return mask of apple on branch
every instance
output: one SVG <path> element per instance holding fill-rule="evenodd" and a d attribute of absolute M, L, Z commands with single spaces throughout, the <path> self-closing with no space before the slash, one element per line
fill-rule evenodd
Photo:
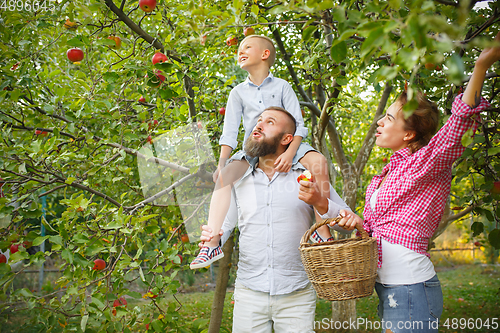
<path fill-rule="evenodd" d="M 74 47 L 76 48 L 67 49 L 67 58 L 72 62 L 78 62 L 84 59 L 84 55 L 83 51 L 79 48 Z"/>
<path fill-rule="evenodd" d="M 220 107 L 222 108 L 218 108 L 220 109 L 218 110 L 220 114 L 224 116 L 226 112 L 226 109 L 224 107 Z"/>
<path fill-rule="evenodd" d="M 247 27 L 245 28 L 244 29 L 244 35 L 247 36 L 255 34 L 255 29 L 252 27 Z"/>
<path fill-rule="evenodd" d="M 146 99 L 142 96 L 138 99 L 138 102 L 145 103 L 146 103 Z"/>
<path fill-rule="evenodd" d="M 231 36 L 226 39 L 226 44 L 229 46 L 233 46 L 238 44 L 238 38 L 233 36 Z"/>
<path fill-rule="evenodd" d="M 147 13 L 151 12 L 155 9 L 156 5 L 156 0 L 140 0 L 139 2 L 139 6 L 143 11 Z"/>
<path fill-rule="evenodd" d="M 158 63 L 163 63 L 167 61 L 168 59 L 166 55 L 160 52 L 157 52 L 153 55 L 152 60 L 153 65 L 157 64 Z"/>
<path fill-rule="evenodd" d="M 311 181 L 312 177 L 312 175 L 309 170 L 305 170 L 297 179 L 297 180 L 300 184 L 300 181 Z"/>
<path fill-rule="evenodd" d="M 93 270 L 100 270 L 98 271 L 105 269 L 106 265 L 106 262 L 104 260 L 100 259 L 95 259 L 94 262 Z"/>
<path fill-rule="evenodd" d="M 110 45 L 109 47 L 113 49 L 117 50 L 121 48 L 121 38 L 117 36 L 109 36 L 108 39 L 115 41 L 115 45 Z"/>

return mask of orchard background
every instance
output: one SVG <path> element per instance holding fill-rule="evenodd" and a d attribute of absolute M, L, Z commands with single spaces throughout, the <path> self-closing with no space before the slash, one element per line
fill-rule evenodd
<path fill-rule="evenodd" d="M 331 161 L 331 182 L 351 207 L 361 214 L 366 185 L 383 167 L 391 153 L 374 147 L 375 122 L 406 85 L 410 96 L 418 88 L 441 107 L 443 123 L 450 112 L 452 101 L 467 82 L 477 56 L 499 31 L 500 8 L 498 2 L 441 0 L 431 1 L 183 1 L 158 0 L 153 11 L 145 12 L 136 1 L 89 0 L 27 1 L 3 1 L 0 11 L 0 134 L 0 249 L 8 255 L 8 263 L 0 263 L 1 312 L 22 311 L 32 323 L 49 331 L 126 332 L 149 331 L 199 331 L 202 325 L 177 316 L 181 304 L 174 299 L 179 283 L 176 277 L 197 250 L 196 239 L 186 220 L 203 222 L 203 213 L 211 187 L 211 148 L 217 154 L 223 119 L 219 109 L 224 107 L 231 88 L 245 79 L 245 72 L 236 67 L 236 44 L 227 41 L 243 39 L 246 26 L 274 39 L 278 52 L 273 74 L 289 81 L 298 95 L 311 136 L 306 139 Z M 455 220 L 465 238 L 486 247 L 496 261 L 500 244 L 500 196 L 499 63 L 488 73 L 482 94 L 493 106 L 483 113 L 479 130 L 473 138 L 468 132 L 461 141 L 468 149 L 456 163 L 449 205 L 437 235 Z M 31 267 L 38 267 L 48 260 L 56 261 L 62 273 L 53 291 L 12 288 L 14 280 Z M 355 315 L 355 301 L 333 304 L 333 315 L 344 318 Z M 142 293 L 128 289 L 133 281 L 140 281 L 147 291 Z M 152 58 L 157 51 L 166 55 L 166 61 L 153 65 Z M 149 300 L 125 307 L 121 299 Z M 204 153 L 193 158 L 192 145 Z M 189 201 L 203 194 L 203 200 Z"/>

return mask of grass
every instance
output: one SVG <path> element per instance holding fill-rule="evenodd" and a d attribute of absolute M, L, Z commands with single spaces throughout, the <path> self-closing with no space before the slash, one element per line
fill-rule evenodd
<path fill-rule="evenodd" d="M 444 299 L 444 308 L 440 323 L 439 332 L 500 332 L 500 266 L 465 265 L 452 268 L 437 269 L 442 286 Z M 177 296 L 183 305 L 180 314 L 191 321 L 199 318 L 210 319 L 210 307 L 213 297 L 213 291 L 204 293 L 194 293 Z M 380 321 L 377 315 L 378 298 L 375 293 L 371 296 L 357 300 L 357 317 L 371 322 Z M 316 315 L 315 320 L 320 322 L 324 320 L 328 321 L 331 316 L 331 303 L 320 299 L 317 303 Z M 231 304 L 232 292 L 228 292 L 226 296 L 222 327 L 231 330 L 233 304 Z M 484 324 L 488 318 L 491 325 L 493 318 L 497 318 L 498 326 L 497 330 L 490 326 L 489 330 L 485 328 L 478 329 L 466 327 L 462 329 L 464 320 L 472 319 L 479 324 L 481 320 Z M 333 332 L 337 330 L 321 329 L 321 325 L 317 325 L 316 332 Z M 360 329 L 359 332 L 380 332 L 380 330 Z M 448 327 L 443 326 L 448 318 Z M 459 319 L 464 318 L 461 325 Z"/>
<path fill-rule="evenodd" d="M 500 332 L 500 266 L 477 264 L 451 267 L 437 268 L 439 277 L 442 284 L 444 299 L 444 309 L 439 329 L 440 332 Z M 179 315 L 190 322 L 200 318 L 209 320 L 211 306 L 213 298 L 213 290 L 204 292 L 180 293 L 176 296 L 182 304 Z M 378 299 L 375 293 L 371 296 L 357 300 L 357 319 L 361 318 L 367 321 L 375 322 L 380 320 L 377 315 L 376 311 Z M 229 290 L 226 295 L 221 332 L 231 331 L 233 308 L 232 299 L 233 293 Z M 491 325 L 493 318 L 497 318 L 499 328 L 495 329 L 490 326 L 490 330 L 483 328 L 479 329 L 461 328 L 460 318 L 463 318 L 462 322 L 472 319 L 476 322 L 482 321 L 484 323 L 488 318 Z M 331 303 L 324 300 L 317 300 L 316 321 L 328 321 L 331 316 Z M 337 332 L 337 330 L 326 329 L 318 324 L 315 332 Z M 363 328 L 358 332 L 380 332 L 380 330 Z M 15 328 L 9 331 L 4 322 L 1 332 L 16 332 Z M 11 316 L 9 322 L 13 325 L 17 318 Z M 448 319 L 449 328 L 443 327 Z M 16 320 L 24 320 L 20 315 Z"/>

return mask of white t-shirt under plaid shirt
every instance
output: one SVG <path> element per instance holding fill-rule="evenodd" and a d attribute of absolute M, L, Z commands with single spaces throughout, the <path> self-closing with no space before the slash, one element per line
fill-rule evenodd
<path fill-rule="evenodd" d="M 450 191 L 453 164 L 461 155 L 465 149 L 461 143 L 461 138 L 472 125 L 476 131 L 477 125 L 473 118 L 490 105 L 486 100 L 482 99 L 479 105 L 473 109 L 461 100 L 461 94 L 455 98 L 452 108 L 452 114 L 446 123 L 431 140 L 428 145 L 411 154 L 408 147 L 397 151 L 391 156 L 390 163 L 385 166 L 381 174 L 374 177 L 366 192 L 366 203 L 370 203 L 370 198 L 387 174 L 387 177 L 377 196 L 377 202 L 373 211 L 369 204 L 365 205 L 363 216 L 365 220 L 364 227 L 367 232 L 373 236 L 378 238 L 382 237 L 390 243 L 399 244 L 418 253 L 428 256 L 427 249 L 429 240 L 438 226 L 443 213 L 446 201 Z M 378 267 L 382 266 L 382 254 L 379 238 L 379 260 Z"/>

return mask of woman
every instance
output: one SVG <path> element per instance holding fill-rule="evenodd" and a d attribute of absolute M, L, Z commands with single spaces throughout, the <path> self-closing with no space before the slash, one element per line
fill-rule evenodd
<path fill-rule="evenodd" d="M 383 324 L 383 332 L 436 332 L 443 305 L 442 289 L 427 250 L 428 242 L 439 224 L 450 190 L 453 164 L 465 150 L 460 139 L 469 128 L 476 130 L 479 113 L 489 106 L 488 102 L 480 97 L 481 90 L 487 69 L 500 58 L 500 46 L 484 50 L 476 61 L 473 73 L 464 93 L 456 97 L 452 107 L 452 114 L 444 126 L 433 136 L 438 126 L 438 111 L 436 105 L 428 100 L 420 93 L 415 96 L 419 106 L 410 117 L 404 119 L 402 109 L 408 99 L 405 92 L 388 109 L 386 115 L 377 123 L 376 144 L 380 147 L 394 150 L 389 164 L 385 166 L 381 174 L 374 177 L 366 192 L 366 203 L 363 215 L 365 220 L 351 212 L 341 211 L 342 219 L 338 225 L 350 230 L 360 223 L 370 235 L 377 238 L 379 249 L 378 274 L 375 288 L 379 298 L 378 312 Z M 494 40 L 500 41 L 500 32 Z"/>

